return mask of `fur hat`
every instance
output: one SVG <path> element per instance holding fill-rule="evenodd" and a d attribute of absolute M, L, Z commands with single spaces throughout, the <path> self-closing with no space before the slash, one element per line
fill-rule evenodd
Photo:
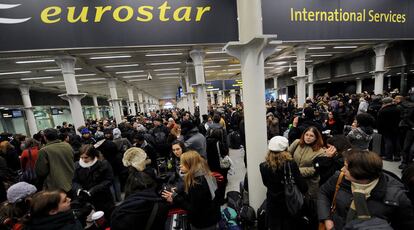
<path fill-rule="evenodd" d="M 385 104 L 389 104 L 393 102 L 393 99 L 390 97 L 386 97 L 382 99 L 382 103 Z"/>
<path fill-rule="evenodd" d="M 275 136 L 269 141 L 268 148 L 270 151 L 279 152 L 285 151 L 288 147 L 289 146 L 288 139 L 282 136 Z"/>
<path fill-rule="evenodd" d="M 10 187 L 7 191 L 7 196 L 8 202 L 13 203 L 15 203 L 37 192 L 37 191 L 36 187 L 31 184 L 24 182 L 18 182 Z"/>
<path fill-rule="evenodd" d="M 147 159 L 147 155 L 145 151 L 143 149 L 135 147 L 131 147 L 133 148 L 129 148 L 124 154 L 124 156 L 122 160 L 124 166 L 129 167 L 127 166 L 131 166 L 133 167 L 139 171 L 143 171 L 145 169 L 146 165 L 151 163 L 151 159 Z"/>
<path fill-rule="evenodd" d="M 121 132 L 119 128 L 116 128 L 112 130 L 113 135 L 114 139 L 122 138 L 121 137 Z"/>

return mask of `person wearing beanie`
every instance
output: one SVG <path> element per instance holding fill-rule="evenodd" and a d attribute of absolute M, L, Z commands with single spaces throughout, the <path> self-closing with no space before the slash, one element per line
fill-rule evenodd
<path fill-rule="evenodd" d="M 85 127 L 80 130 L 82 140 L 81 141 L 82 144 L 95 144 L 96 142 L 96 140 L 92 137 L 92 133 L 89 129 Z"/>
<path fill-rule="evenodd" d="M 148 166 L 151 162 L 144 150 L 136 147 L 132 147 L 125 152 L 122 161 L 124 166 L 128 168 L 129 174 L 125 186 L 125 198 L 131 195 L 136 191 L 140 190 L 144 190 L 149 188 L 153 188 L 157 187 L 156 178 L 156 174 L 155 169 Z"/>
<path fill-rule="evenodd" d="M 284 171 L 290 167 L 290 170 L 295 182 L 299 189 L 303 194 L 307 191 L 307 186 L 299 171 L 298 167 L 291 155 L 287 150 L 288 146 L 289 146 L 287 138 L 280 136 L 275 136 L 269 141 L 268 148 L 268 152 L 264 162 L 260 163 L 260 169 L 262 180 L 267 189 L 266 216 L 266 223 L 268 223 L 268 228 L 272 230 L 275 229 L 298 229 L 297 222 L 297 217 L 291 216 L 287 211 L 286 202 L 284 196 Z"/>

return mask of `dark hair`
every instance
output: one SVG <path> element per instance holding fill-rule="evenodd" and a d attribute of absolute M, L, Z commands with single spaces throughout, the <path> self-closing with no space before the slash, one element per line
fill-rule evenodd
<path fill-rule="evenodd" d="M 351 149 L 353 150 L 343 152 L 346 161 L 348 170 L 353 178 L 360 180 L 368 180 L 372 181 L 380 177 L 382 173 L 383 163 L 381 157 L 377 154 L 371 151 L 362 150 L 356 149 Z"/>
<path fill-rule="evenodd" d="M 52 191 L 42 191 L 34 195 L 31 202 L 31 216 L 32 218 L 49 216 L 49 212 L 55 209 L 57 209 L 61 199 L 61 194 L 66 192 L 59 190 L 56 190 Z"/>
<path fill-rule="evenodd" d="M 186 152 L 187 150 L 186 146 L 185 146 L 184 142 L 183 142 L 179 140 L 174 140 L 171 144 L 171 148 L 172 146 L 177 144 L 180 145 L 181 149 L 182 149 L 182 153 Z"/>
<path fill-rule="evenodd" d="M 57 130 L 52 128 L 47 128 L 49 129 L 45 129 L 43 132 L 44 135 L 48 141 L 53 141 L 57 140 L 59 136 L 58 137 L 58 132 Z"/>
<path fill-rule="evenodd" d="M 99 151 L 95 149 L 93 145 L 91 144 L 85 144 L 81 146 L 79 150 L 80 154 L 80 155 L 85 154 L 89 157 L 93 159 L 94 159 L 94 158 L 99 156 Z"/>
<path fill-rule="evenodd" d="M 327 144 L 333 145 L 336 149 L 338 154 L 342 154 L 345 150 L 346 151 L 352 147 L 351 143 L 350 142 L 346 136 L 342 135 L 336 135 L 327 139 Z"/>
<path fill-rule="evenodd" d="M 299 144 L 302 147 L 304 147 L 306 143 L 305 144 L 304 137 L 306 132 L 310 131 L 314 133 L 316 140 L 311 145 L 313 151 L 317 151 L 323 147 L 323 139 L 321 134 L 317 128 L 313 126 L 309 126 L 311 127 L 306 128 L 303 132 L 300 139 Z"/>
<path fill-rule="evenodd" d="M 137 139 L 139 141 L 144 141 L 145 139 L 144 133 L 140 132 L 139 132 L 134 135 L 134 139 Z"/>
<path fill-rule="evenodd" d="M 370 127 L 374 126 L 375 120 L 375 119 L 371 114 L 365 113 L 361 113 L 356 116 L 357 124 L 358 127 Z"/>
<path fill-rule="evenodd" d="M 219 123 L 221 119 L 221 116 L 220 115 L 216 113 L 215 115 L 214 113 L 213 119 L 212 119 L 214 123 Z"/>

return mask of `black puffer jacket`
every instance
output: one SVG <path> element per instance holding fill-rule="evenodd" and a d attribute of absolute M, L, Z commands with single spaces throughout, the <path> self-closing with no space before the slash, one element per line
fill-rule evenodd
<path fill-rule="evenodd" d="M 44 217 L 38 218 L 34 218 L 23 228 L 26 230 L 83 230 L 83 228 L 79 221 L 76 219 L 72 211 L 66 211 L 68 212 L 59 213 L 55 215 Z"/>
<path fill-rule="evenodd" d="M 406 197 L 404 186 L 399 181 L 384 173 L 380 178 L 378 183 L 375 188 L 371 191 L 371 194 L 367 201 L 368 208 L 371 216 L 387 220 L 395 230 L 410 230 L 414 229 L 414 212 L 410 200 Z M 345 179 L 342 182 L 336 198 L 336 210 L 332 218 L 329 217 L 331 203 L 339 173 L 337 173 L 329 179 L 320 189 L 317 203 L 319 220 L 322 221 L 328 219 L 332 219 L 336 230 L 340 230 L 344 227 L 346 219 L 353 197 L 351 190 L 351 182 Z"/>
<path fill-rule="evenodd" d="M 91 194 L 90 202 L 95 206 L 96 210 L 100 210 L 105 212 L 106 217 L 110 217 L 110 213 L 114 207 L 114 203 L 113 198 L 111 194 L 110 187 L 112 184 L 113 178 L 113 174 L 112 169 L 109 163 L 105 160 L 100 161 L 98 160 L 94 165 L 88 168 L 84 168 L 80 166 L 78 161 L 75 165 L 75 171 L 73 181 L 73 189 L 75 192 L 79 189 L 86 190 Z"/>

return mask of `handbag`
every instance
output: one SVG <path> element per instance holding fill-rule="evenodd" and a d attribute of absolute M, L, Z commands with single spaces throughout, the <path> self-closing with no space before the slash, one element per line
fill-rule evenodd
<path fill-rule="evenodd" d="M 224 157 L 221 156 L 220 143 L 220 141 L 217 141 L 216 144 L 218 154 L 219 158 L 220 168 L 225 169 L 229 169 L 232 165 L 233 163 L 229 156 L 227 155 Z"/>
<path fill-rule="evenodd" d="M 37 176 L 34 167 L 32 167 L 32 163 L 33 161 L 30 148 L 28 148 L 28 161 L 25 168 L 22 172 L 19 179 L 20 181 L 25 182 L 32 184 L 36 184 L 37 178 Z"/>
<path fill-rule="evenodd" d="M 342 171 L 339 175 L 339 176 L 336 183 L 334 197 L 333 195 L 332 203 L 330 209 L 330 217 L 332 217 L 335 211 L 336 207 L 336 197 L 338 192 L 344 176 L 343 172 Z M 326 230 L 326 227 L 324 223 L 319 223 L 319 230 Z"/>
<path fill-rule="evenodd" d="M 302 193 L 300 191 L 295 183 L 291 170 L 290 162 L 286 162 L 284 165 L 284 189 L 285 199 L 286 205 L 289 213 L 293 216 L 299 213 L 301 210 L 304 203 L 304 197 Z"/>

